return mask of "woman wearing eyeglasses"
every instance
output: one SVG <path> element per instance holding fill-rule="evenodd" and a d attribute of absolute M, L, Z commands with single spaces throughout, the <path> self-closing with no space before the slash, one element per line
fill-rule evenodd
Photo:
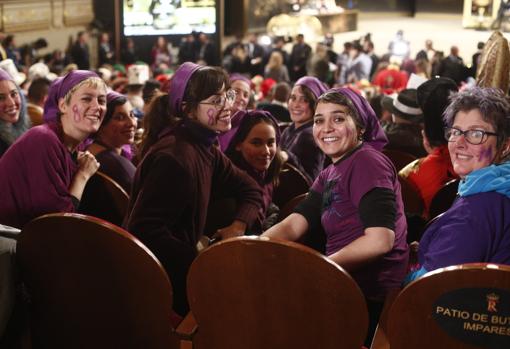
<path fill-rule="evenodd" d="M 229 78 L 222 69 L 193 64 L 188 62 L 178 67 L 172 79 L 169 93 L 156 96 L 144 118 L 145 132 L 141 147 L 142 158 L 134 178 L 125 226 L 143 242 L 157 256 L 169 275 L 173 286 L 174 310 L 181 315 L 185 315 L 188 309 L 186 297 L 186 278 L 189 267 L 197 254 L 196 244 L 203 235 L 208 206 L 212 193 L 236 198 L 237 216 L 230 226 L 218 230 L 215 235 L 223 239 L 240 235 L 257 219 L 259 208 L 262 204 L 261 192 L 257 184 L 249 175 L 235 167 L 231 162 L 216 146 L 217 135 L 231 128 L 231 109 L 236 94 L 229 89 Z"/>
<path fill-rule="evenodd" d="M 458 197 L 450 209 L 437 219 L 425 232 L 420 242 L 418 258 L 420 266 L 407 277 L 406 282 L 412 281 L 427 272 L 438 268 L 470 262 L 487 262 L 505 264 L 510 264 L 510 187 L 510 102 L 501 90 L 492 88 L 482 88 L 476 87 L 456 94 L 445 112 L 445 121 L 447 125 L 445 136 L 449 143 L 448 147 L 454 170 L 461 179 L 459 186 Z"/>

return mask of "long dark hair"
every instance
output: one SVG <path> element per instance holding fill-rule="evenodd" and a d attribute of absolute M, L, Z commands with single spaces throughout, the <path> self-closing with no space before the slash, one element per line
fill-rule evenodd
<path fill-rule="evenodd" d="M 275 134 L 279 134 L 279 129 L 275 120 L 266 112 L 256 110 L 248 112 L 242 120 L 240 125 L 235 135 L 232 139 L 225 153 L 235 165 L 239 166 L 243 161 L 246 163 L 241 152 L 235 149 L 237 146 L 244 141 L 254 126 L 261 123 L 265 123 L 275 128 Z M 280 150 L 278 144 L 277 145 L 276 153 L 268 169 L 263 182 L 267 184 L 272 182 L 274 186 L 278 186 L 279 175 L 283 165 L 283 160 L 280 154 Z M 277 142 L 279 137 L 277 135 Z"/>
<path fill-rule="evenodd" d="M 175 126 L 180 119 L 197 109 L 199 102 L 217 93 L 223 88 L 227 89 L 230 87 L 228 75 L 220 68 L 212 67 L 201 67 L 190 78 L 186 86 L 183 98 L 183 103 L 182 111 L 176 115 L 171 112 L 168 93 L 161 93 L 155 96 L 149 105 L 148 110 L 143 120 L 144 130 L 140 151 L 141 158 L 145 155 L 152 145 L 156 143 L 162 130 L 170 126 Z"/>

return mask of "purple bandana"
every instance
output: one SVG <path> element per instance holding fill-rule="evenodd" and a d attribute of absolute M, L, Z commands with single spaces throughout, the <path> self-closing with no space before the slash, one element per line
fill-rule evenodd
<path fill-rule="evenodd" d="M 169 91 L 169 97 L 170 109 L 173 115 L 181 116 L 182 112 L 182 103 L 185 91 L 187 84 L 193 73 L 197 71 L 201 66 L 194 63 L 189 62 L 185 62 L 176 70 L 171 80 Z"/>
<path fill-rule="evenodd" d="M 335 88 L 327 91 L 328 92 L 334 92 L 342 94 L 350 99 L 357 110 L 365 130 L 363 134 L 363 140 L 378 150 L 382 150 L 384 146 L 389 142 L 370 104 L 359 94 L 348 88 Z"/>
<path fill-rule="evenodd" d="M 92 71 L 82 70 L 75 70 L 70 72 L 63 77 L 58 78 L 54 80 L 50 87 L 47 100 L 44 107 L 44 111 L 43 118 L 46 123 L 56 120 L 59 109 L 58 105 L 59 99 L 64 97 L 74 86 L 87 79 L 93 77 L 98 77 L 98 75 Z"/>
<path fill-rule="evenodd" d="M 328 87 L 321 81 L 315 77 L 309 76 L 305 76 L 299 79 L 298 79 L 294 86 L 305 86 L 310 89 L 317 99 L 320 95 L 321 95 L 328 90 Z"/>

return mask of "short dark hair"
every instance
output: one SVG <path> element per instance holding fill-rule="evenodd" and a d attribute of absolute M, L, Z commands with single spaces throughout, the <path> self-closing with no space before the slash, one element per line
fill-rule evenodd
<path fill-rule="evenodd" d="M 459 111 L 467 112 L 471 110 L 478 109 L 480 112 L 484 121 L 492 125 L 497 133 L 497 147 L 499 148 L 510 136 L 510 101 L 503 91 L 497 88 L 491 88 L 473 87 L 452 95 L 450 99 L 450 103 L 445 111 L 444 116 L 445 123 L 449 128 L 453 125 L 456 116 Z"/>
<path fill-rule="evenodd" d="M 289 84 L 286 82 L 279 82 L 273 86 L 273 99 L 280 102 L 287 102 L 288 99 L 290 94 L 291 89 Z"/>
<path fill-rule="evenodd" d="M 347 107 L 349 112 L 348 114 L 352 117 L 356 126 L 360 129 L 365 129 L 361 118 L 359 115 L 358 111 L 352 101 L 348 97 L 341 93 L 337 92 L 333 90 L 334 91 L 329 91 L 320 96 L 317 103 L 331 103 L 341 105 Z"/>
<path fill-rule="evenodd" d="M 41 102 L 48 93 L 49 87 L 51 83 L 48 79 L 43 77 L 44 78 L 38 78 L 32 81 L 29 87 L 28 92 L 28 97 L 29 101 L 34 102 Z"/>

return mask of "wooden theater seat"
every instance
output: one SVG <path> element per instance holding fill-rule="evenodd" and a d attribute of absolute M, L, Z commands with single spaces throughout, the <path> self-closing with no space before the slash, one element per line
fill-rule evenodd
<path fill-rule="evenodd" d="M 280 181 L 279 185 L 274 189 L 273 196 L 273 203 L 279 207 L 282 208 L 285 203 L 286 203 L 295 197 L 301 194 L 307 193 L 312 183 L 309 180 L 301 171 L 294 166 L 286 162 L 281 172 L 279 177 Z"/>
<path fill-rule="evenodd" d="M 456 198 L 459 184 L 459 179 L 455 180 L 452 180 L 443 185 L 443 186 L 434 196 L 431 202 L 429 213 L 430 218 L 433 218 L 442 213 L 448 210 L 452 205 Z"/>
<path fill-rule="evenodd" d="M 30 301 L 29 312 L 31 338 L 34 348 L 157 348 L 166 349 L 179 348 L 180 340 L 172 327 L 172 322 L 175 317 L 172 312 L 172 289 L 170 281 L 158 260 L 140 241 L 124 230 L 100 219 L 77 214 L 51 214 L 37 218 L 26 225 L 22 231 L 17 249 L 22 280 L 26 287 Z"/>
<path fill-rule="evenodd" d="M 396 298 L 389 311 L 387 322 L 387 336 L 391 349 L 426 349 L 435 348 L 439 349 L 510 348 L 510 266 L 476 263 L 443 268 L 429 273 L 408 285 Z M 388 346 L 373 347 L 373 349 L 386 348 Z"/>
<path fill-rule="evenodd" d="M 406 179 L 400 176 L 398 177 L 401 187 L 401 191 L 404 208 L 405 213 L 409 214 L 422 215 L 424 207 L 423 201 L 419 193 L 415 187 Z"/>
<path fill-rule="evenodd" d="M 100 218 L 120 226 L 127 212 L 129 197 L 128 193 L 116 182 L 110 177 L 103 173 L 98 171 L 88 181 L 81 200 L 79 208 L 79 212 L 88 215 Z"/>
<path fill-rule="evenodd" d="M 259 237 L 240 237 L 216 243 L 202 252 L 192 264 L 188 277 L 188 296 L 191 310 L 197 322 L 197 332 L 193 340 L 194 348 L 222 349 L 229 348 L 257 349 L 264 348 L 319 348 L 326 349 L 333 348 L 360 349 L 366 334 L 368 322 L 367 310 L 363 295 L 354 281 L 343 269 L 315 251 L 295 243 Z"/>
<path fill-rule="evenodd" d="M 398 172 L 407 165 L 413 161 L 417 159 L 417 157 L 409 153 L 400 150 L 394 149 L 383 149 L 383 154 L 384 154 L 391 160 L 395 167 L 397 172 Z"/>
<path fill-rule="evenodd" d="M 278 218 L 279 221 L 281 221 L 291 214 L 296 206 L 305 199 L 308 194 L 309 193 L 303 193 L 291 199 L 287 202 L 280 208 L 280 212 Z"/>

